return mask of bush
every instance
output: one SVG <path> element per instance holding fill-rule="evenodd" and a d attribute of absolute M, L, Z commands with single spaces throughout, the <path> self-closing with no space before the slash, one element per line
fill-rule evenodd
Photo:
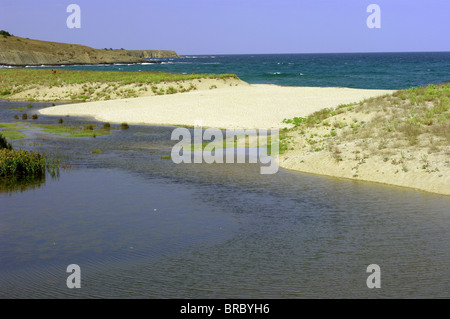
<path fill-rule="evenodd" d="M 104 123 L 103 128 L 106 130 L 110 130 L 111 128 L 111 127 L 110 123 Z"/>
<path fill-rule="evenodd" d="M 33 121 L 34 120 L 38 119 L 38 115 L 37 114 L 33 114 L 32 117 Z"/>
<path fill-rule="evenodd" d="M 7 142 L 6 138 L 0 133 L 0 150 L 5 149 L 12 150 L 12 146 L 11 144 Z"/>
<path fill-rule="evenodd" d="M 8 37 L 12 35 L 8 32 L 4 30 L 0 30 L 0 35 L 4 36 L 2 37 Z"/>
<path fill-rule="evenodd" d="M 23 114 L 22 115 L 22 120 L 27 120 L 28 119 L 28 115 L 25 113 Z"/>
<path fill-rule="evenodd" d="M 129 125 L 126 123 L 122 123 L 121 125 L 121 129 L 129 129 Z"/>

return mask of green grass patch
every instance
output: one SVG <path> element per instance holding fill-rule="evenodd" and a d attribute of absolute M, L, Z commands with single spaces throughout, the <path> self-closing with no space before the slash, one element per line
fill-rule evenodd
<path fill-rule="evenodd" d="M 183 74 L 151 71 L 135 72 L 105 71 L 91 71 L 59 70 L 54 74 L 48 69 L 19 69 L 0 69 L 0 95 L 5 96 L 16 94 L 36 86 L 51 87 L 62 87 L 66 85 L 73 85 L 77 84 L 84 85 L 97 84 L 96 86 L 106 83 L 116 86 L 122 86 L 130 84 L 142 85 L 147 84 L 152 85 L 152 91 L 156 84 L 162 83 L 198 79 L 216 79 L 239 78 L 234 74 Z M 84 93 L 70 96 L 74 100 L 84 100 L 91 99 L 94 92 L 86 87 Z M 177 88 L 170 86 L 167 91 L 163 90 L 162 94 L 172 94 L 178 92 Z M 123 91 L 124 96 L 131 97 L 136 96 L 136 92 L 130 89 Z M 196 89 L 192 86 L 185 90 Z"/>
<path fill-rule="evenodd" d="M 35 124 L 29 125 L 20 121 L 15 123 L 0 123 L 0 130 L 3 129 L 3 131 L 11 136 L 21 136 L 23 133 L 16 131 L 23 129 L 29 129 L 40 128 L 43 132 L 54 134 L 63 137 L 93 137 L 107 135 L 112 134 L 109 129 L 101 128 L 96 129 L 92 124 L 74 125 L 67 125 L 45 124 Z M 19 138 L 24 138 L 22 137 L 16 137 Z"/>
<path fill-rule="evenodd" d="M 5 129 L 1 131 L 1 134 L 5 137 L 12 140 L 18 139 L 22 139 L 26 137 L 27 135 L 24 133 L 18 131 L 14 129 Z"/>

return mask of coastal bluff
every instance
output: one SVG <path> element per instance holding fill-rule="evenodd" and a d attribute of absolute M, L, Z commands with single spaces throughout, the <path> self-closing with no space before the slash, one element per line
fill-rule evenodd
<path fill-rule="evenodd" d="M 151 59 L 170 58 L 177 58 L 181 57 L 174 51 L 168 50 L 117 50 L 115 51 L 121 52 L 125 52 L 128 56 L 145 59 Z"/>
<path fill-rule="evenodd" d="M 135 63 L 148 62 L 145 57 L 162 57 L 166 55 L 166 51 L 152 50 L 143 50 L 142 58 L 137 54 L 130 53 L 126 50 L 117 50 L 95 49 L 84 45 L 63 43 L 37 40 L 12 36 L 2 36 L 0 39 L 0 65 L 13 66 L 29 66 L 52 65 L 68 65 L 101 64 L 128 63 Z"/>

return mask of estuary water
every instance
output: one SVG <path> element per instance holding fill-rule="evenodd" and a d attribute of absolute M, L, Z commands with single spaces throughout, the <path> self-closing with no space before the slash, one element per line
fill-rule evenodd
<path fill-rule="evenodd" d="M 175 142 L 169 140 L 173 127 L 131 126 L 128 130 L 112 129 L 114 134 L 92 138 L 75 138 L 61 137 L 35 129 L 26 131 L 28 137 L 13 141 L 14 148 L 35 149 L 59 157 L 64 167 L 57 178 L 48 178 L 39 185 L 20 191 L 11 190 L 0 192 L 0 298 L 450 298 L 449 264 L 450 258 L 450 197 L 427 193 L 405 188 L 298 173 L 281 169 L 275 175 L 261 175 L 259 164 L 177 164 L 164 159 Z M 65 283 L 69 275 L 66 270 L 72 263 L 81 267 L 81 289 L 69 289 Z M 377 263 L 381 270 L 381 289 L 369 289 L 366 283 L 368 277 L 367 266 Z M 28 103 L 0 102 L 0 117 L 3 122 L 11 122 L 14 109 Z M 69 117 L 63 119 L 66 124 L 86 123 L 101 124 L 91 120 Z M 57 123 L 57 118 L 40 116 L 34 123 Z M 33 103 L 36 109 L 48 105 Z"/>

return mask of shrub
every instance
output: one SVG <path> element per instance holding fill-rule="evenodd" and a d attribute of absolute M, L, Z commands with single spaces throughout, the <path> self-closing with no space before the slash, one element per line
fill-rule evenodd
<path fill-rule="evenodd" d="M 4 30 L 0 30 L 0 35 L 4 36 L 2 37 L 8 37 L 12 35 L 8 32 Z"/>
<path fill-rule="evenodd" d="M 22 115 L 22 120 L 27 120 L 28 119 L 28 115 L 25 113 L 23 114 Z"/>
<path fill-rule="evenodd" d="M 175 87 L 171 86 L 169 86 L 166 91 L 166 94 L 174 94 L 178 92 L 178 91 Z"/>
<path fill-rule="evenodd" d="M 104 123 L 103 128 L 106 130 L 110 130 L 111 128 L 111 127 L 110 123 Z"/>
<path fill-rule="evenodd" d="M 129 125 L 126 123 L 122 123 L 121 125 L 121 129 L 126 130 L 124 129 L 129 129 Z"/>
<path fill-rule="evenodd" d="M 58 121 L 59 124 L 62 124 L 64 122 L 62 118 L 61 117 Z"/>
<path fill-rule="evenodd" d="M 0 150 L 5 149 L 12 150 L 12 146 L 11 144 L 7 142 L 6 138 L 0 133 Z"/>
<path fill-rule="evenodd" d="M 38 119 L 38 115 L 37 114 L 33 114 L 32 117 L 33 121 L 34 120 Z"/>

